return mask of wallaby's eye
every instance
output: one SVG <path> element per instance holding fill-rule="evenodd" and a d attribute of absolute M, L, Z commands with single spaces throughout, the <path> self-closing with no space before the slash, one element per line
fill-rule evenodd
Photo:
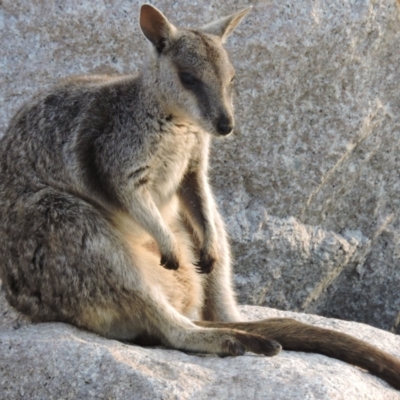
<path fill-rule="evenodd" d="M 230 84 L 233 84 L 235 82 L 236 78 L 237 77 L 233 76 L 230 82 Z"/>
<path fill-rule="evenodd" d="M 179 72 L 179 77 L 182 84 L 187 87 L 192 87 L 196 86 L 200 84 L 200 80 L 197 77 L 190 73 L 185 72 L 181 72 L 180 74 Z"/>

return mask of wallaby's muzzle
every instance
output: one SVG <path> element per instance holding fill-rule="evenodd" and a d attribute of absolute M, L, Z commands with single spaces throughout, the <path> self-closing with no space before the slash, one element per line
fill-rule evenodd
<path fill-rule="evenodd" d="M 223 114 L 218 117 L 218 118 L 216 122 L 216 126 L 217 132 L 221 135 L 225 136 L 231 133 L 234 127 L 234 123 L 232 118 L 224 114 Z"/>

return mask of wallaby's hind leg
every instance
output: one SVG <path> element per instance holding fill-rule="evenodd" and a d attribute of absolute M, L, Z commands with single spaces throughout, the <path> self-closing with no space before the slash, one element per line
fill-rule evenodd
<path fill-rule="evenodd" d="M 281 346 L 274 341 L 267 340 L 264 336 L 228 328 L 202 328 L 197 326 L 187 318 L 181 314 L 167 302 L 161 291 L 148 287 L 144 281 L 142 291 L 134 290 L 129 297 L 131 302 L 127 302 L 127 309 L 130 313 L 123 322 L 117 319 L 111 323 L 116 327 L 115 332 L 120 331 L 118 325 L 121 324 L 124 328 L 124 333 L 131 325 L 131 330 L 136 333 L 134 338 L 124 337 L 122 339 L 135 340 L 137 336 L 142 342 L 148 338 L 157 339 L 165 346 L 185 351 L 215 353 L 223 356 L 228 355 L 241 355 L 246 351 L 251 351 L 258 354 L 269 355 L 276 355 L 280 350 Z M 141 303 L 142 307 L 138 308 Z"/>
<path fill-rule="evenodd" d="M 203 328 L 197 326 L 175 308 L 168 299 L 166 291 L 177 283 L 175 277 L 178 271 L 169 271 L 159 266 L 159 256 L 139 244 L 125 242 L 124 236 L 110 223 L 105 219 L 101 210 L 75 196 L 44 189 L 28 199 L 16 203 L 15 209 L 24 225 L 23 229 L 13 226 L 11 217 L 8 223 L 9 239 L 6 246 L 16 246 L 5 251 L 13 257 L 4 273 L 4 282 L 13 304 L 37 320 L 62 320 L 110 338 L 130 340 L 146 335 L 157 338 L 166 346 L 187 351 L 217 353 L 223 355 L 239 355 L 247 351 L 268 355 L 276 354 L 281 347 L 275 342 L 267 340 L 263 336 L 228 328 Z M 162 275 L 162 279 L 157 278 L 158 271 Z M 14 210 L 7 210 L 12 217 Z"/>
<path fill-rule="evenodd" d="M 202 319 L 209 321 L 236 322 L 240 321 L 244 319 L 240 314 L 238 310 L 234 291 L 232 287 L 231 264 L 231 258 L 230 249 L 225 228 L 222 219 L 214 205 L 214 218 L 217 235 L 218 259 L 213 271 L 209 274 L 205 275 L 204 290 L 204 305 L 202 315 Z"/>
<path fill-rule="evenodd" d="M 191 243 L 179 221 L 175 221 L 172 225 L 180 246 L 180 268 L 176 271 L 170 271 L 163 268 L 159 265 L 159 256 L 132 240 L 127 240 L 125 248 L 129 248 L 131 270 L 135 276 L 135 284 L 129 292 L 125 319 L 115 321 L 115 332 L 120 332 L 119 325 L 124 327 L 123 332 L 135 332 L 135 336 L 122 338 L 150 344 L 158 342 L 170 347 L 188 351 L 216 353 L 222 355 L 240 355 L 247 351 L 271 356 L 277 354 L 281 347 L 277 342 L 268 340 L 262 335 L 243 332 L 239 330 L 222 328 L 201 328 L 195 325 L 190 319 L 183 315 L 181 311 L 186 310 L 185 301 L 176 303 L 173 307 L 170 291 L 172 287 L 174 298 L 181 296 L 185 298 L 185 293 L 176 293 L 189 290 L 194 295 L 193 288 L 197 287 L 192 282 L 199 279 L 190 262 L 193 258 Z M 182 285 L 186 286 L 182 290 L 178 290 Z M 127 329 L 131 324 L 131 330 Z"/>

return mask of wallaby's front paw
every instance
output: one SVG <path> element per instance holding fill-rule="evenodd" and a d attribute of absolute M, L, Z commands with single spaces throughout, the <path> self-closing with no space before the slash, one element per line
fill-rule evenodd
<path fill-rule="evenodd" d="M 170 256 L 162 255 L 160 263 L 161 266 L 167 269 L 172 270 L 177 270 L 179 267 L 179 263 L 176 257 L 172 256 Z"/>
<path fill-rule="evenodd" d="M 194 264 L 196 266 L 196 270 L 198 273 L 205 274 L 203 273 L 208 274 L 212 272 L 216 260 L 213 256 L 209 254 L 204 252 L 204 250 L 200 250 L 200 258 L 198 262 Z"/>

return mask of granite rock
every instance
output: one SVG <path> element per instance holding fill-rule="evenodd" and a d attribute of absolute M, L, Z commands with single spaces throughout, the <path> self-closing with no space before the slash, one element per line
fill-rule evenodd
<path fill-rule="evenodd" d="M 0 397 L 6 399 L 177 399 L 207 399 L 214 398 L 223 400 L 262 399 L 298 399 L 395 400 L 400 398 L 399 392 L 377 378 L 358 368 L 321 355 L 290 352 L 283 352 L 276 357 L 268 358 L 248 353 L 244 356 L 235 358 L 229 357 L 225 358 L 204 354 L 189 354 L 160 347 L 146 348 L 103 338 L 63 323 L 30 324 L 28 320 L 11 309 L 0 291 Z M 310 323 L 346 332 L 376 345 L 400 358 L 400 337 L 396 335 L 365 325 L 303 314 L 298 314 L 254 306 L 243 306 L 240 311 L 249 319 L 288 316 Z"/>
<path fill-rule="evenodd" d="M 269 0 L 241 1 L 176 2 L 160 0 L 154 2 L 172 21 L 182 26 L 194 27 L 252 4 L 254 8 L 229 41 L 228 47 L 237 70 L 237 127 L 234 136 L 224 141 L 216 141 L 213 147 L 211 177 L 221 209 L 227 221 L 237 261 L 235 268 L 241 301 L 309 312 L 361 321 L 400 333 L 400 215 L 400 158 L 400 6 L 395 0 L 273 1 Z M 34 93 L 64 76 L 85 73 L 121 73 L 138 71 L 148 47 L 139 31 L 137 20 L 140 2 L 129 0 L 78 1 L 72 0 L 1 0 L 0 5 L 0 30 L 2 41 L 0 52 L 0 137 L 17 108 Z"/>
<path fill-rule="evenodd" d="M 287 284 L 262 281 L 258 290 L 267 293 L 260 304 L 270 304 L 286 309 L 296 308 L 303 311 L 361 321 L 400 333 L 400 254 L 399 250 L 400 236 L 399 203 L 400 199 L 399 159 L 400 141 L 400 51 L 400 6 L 396 1 L 338 1 L 322 2 L 304 1 L 290 2 L 259 2 L 240 36 L 235 36 L 231 42 L 233 59 L 237 60 L 240 99 L 238 105 L 239 134 L 227 144 L 216 143 L 214 155 L 214 183 L 232 235 L 234 247 L 240 249 L 237 270 L 243 286 L 252 281 L 254 274 L 263 276 L 280 275 L 285 279 L 306 276 L 312 281 L 315 267 L 306 264 L 315 256 L 303 258 L 305 253 L 295 250 L 302 246 L 303 237 L 288 250 L 277 241 L 274 254 L 268 254 L 268 240 L 253 244 L 242 239 L 242 221 L 255 230 L 260 219 L 282 218 L 282 224 L 291 215 L 300 223 L 344 236 L 352 232 L 364 242 L 362 252 L 345 264 L 335 266 L 341 270 L 332 281 L 331 262 L 319 264 L 328 280 L 318 287 L 324 288 L 312 302 L 299 303 L 297 287 L 293 279 Z M 241 295 L 242 301 L 249 302 L 252 297 Z M 311 284 L 311 294 L 318 284 Z M 252 259 L 249 254 L 260 255 Z M 252 265 L 245 263 L 250 258 Z"/>
<path fill-rule="evenodd" d="M 261 219 L 257 213 L 257 222 L 250 217 L 241 219 L 240 237 L 232 237 L 238 266 L 235 281 L 240 302 L 261 305 L 267 305 L 278 308 L 299 311 L 309 310 L 316 307 L 323 296 L 337 278 L 352 265 L 357 265 L 361 263 L 370 241 L 359 232 L 345 232 L 344 237 L 331 231 L 326 231 L 319 227 L 304 225 L 294 218 L 283 219 L 266 215 Z"/>

